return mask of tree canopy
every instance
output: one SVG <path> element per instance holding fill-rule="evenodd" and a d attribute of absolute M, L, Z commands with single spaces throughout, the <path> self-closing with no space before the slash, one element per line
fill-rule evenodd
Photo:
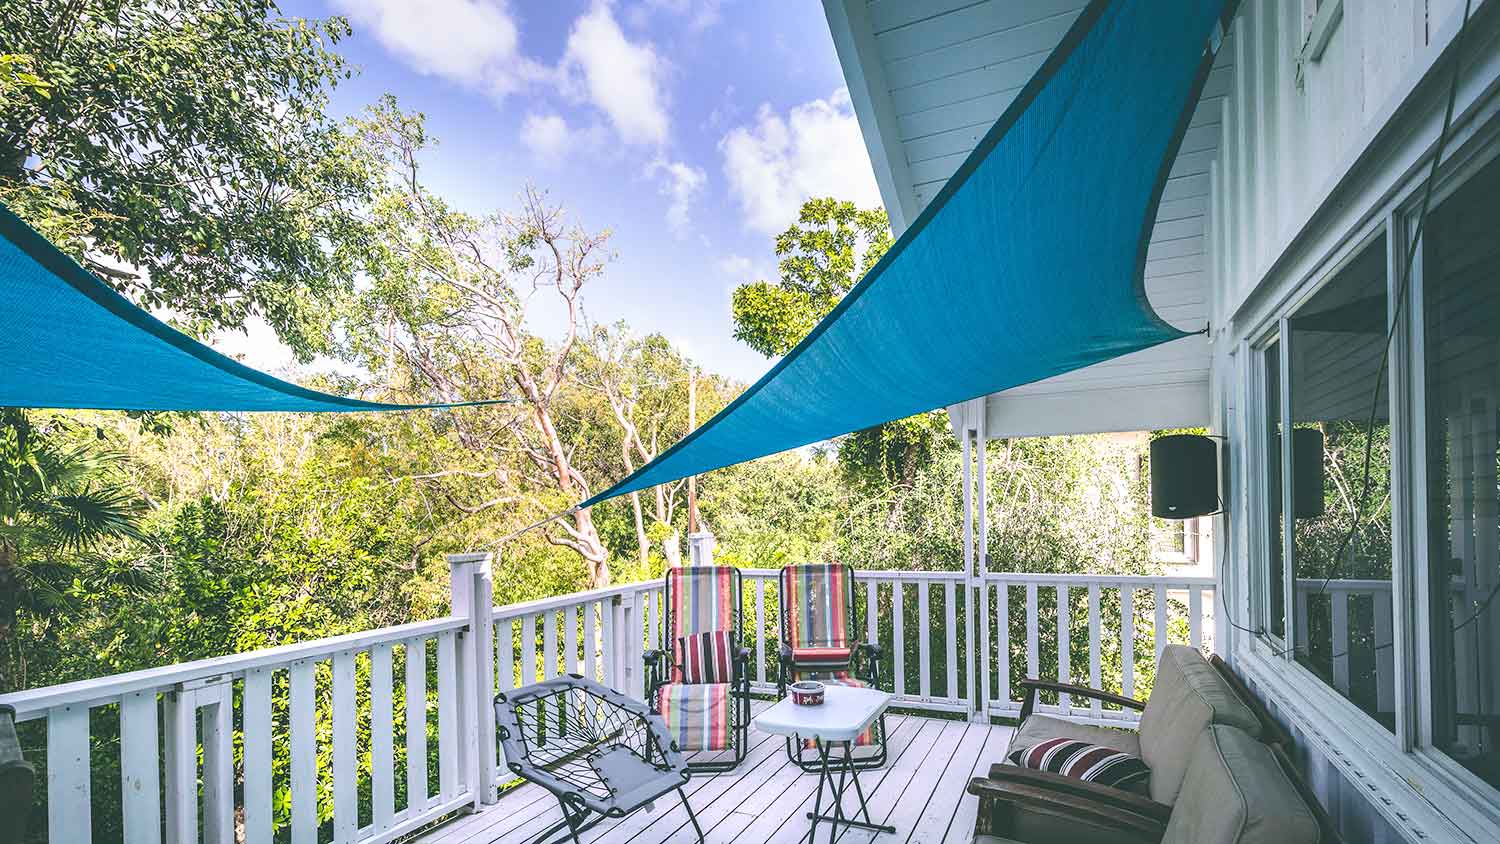
<path fill-rule="evenodd" d="M 190 332 L 243 327 L 252 315 L 265 319 L 288 346 L 303 359 L 327 349 L 329 305 L 352 288 L 355 252 L 362 230 L 357 213 L 366 202 L 375 170 L 354 136 L 326 114 L 330 89 L 352 71 L 333 49 L 350 30 L 342 18 L 314 21 L 282 16 L 272 0 L 165 0 L 141 4 L 117 0 L 40 0 L 0 5 L 0 200 L 102 278 L 139 303 L 172 309 Z"/>

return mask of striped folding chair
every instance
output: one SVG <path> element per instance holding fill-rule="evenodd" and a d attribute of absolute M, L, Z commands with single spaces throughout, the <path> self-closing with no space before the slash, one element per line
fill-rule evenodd
<path fill-rule="evenodd" d="M 687 765 L 695 771 L 718 772 L 732 770 L 745 757 L 750 716 L 749 651 L 742 646 L 742 580 L 739 570 L 726 566 L 672 567 L 665 576 L 664 593 L 666 603 L 661 648 L 645 654 L 649 700 L 666 722 L 674 741 L 683 752 L 692 754 Z"/>
<path fill-rule="evenodd" d="M 781 616 L 780 668 L 778 674 L 778 695 L 784 698 L 789 684 L 803 680 L 818 680 L 826 684 L 878 687 L 879 646 L 859 641 L 854 616 L 854 571 L 845 564 L 803 564 L 783 567 L 780 574 Z M 886 732 L 883 716 L 854 743 L 854 766 L 861 769 L 882 766 L 886 760 Z M 806 770 L 818 770 L 820 762 L 813 741 L 788 739 L 787 750 L 790 759 Z"/>

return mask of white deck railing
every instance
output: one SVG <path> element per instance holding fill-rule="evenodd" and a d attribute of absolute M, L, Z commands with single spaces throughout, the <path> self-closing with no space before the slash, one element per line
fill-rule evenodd
<path fill-rule="evenodd" d="M 325 824 L 338 844 L 389 842 L 454 811 L 483 809 L 510 778 L 496 747 L 491 699 L 496 691 L 566 672 L 582 673 L 635 696 L 644 693 L 643 651 L 661 640 L 664 606 L 659 582 L 624 585 L 506 606 L 493 606 L 488 555 L 452 555 L 453 615 L 447 618 L 0 696 L 16 709 L 18 722 L 45 721 L 45 788 L 49 841 L 87 844 L 97 820 L 91 773 L 102 765 L 119 765 L 120 812 L 112 821 L 132 844 L 215 842 L 271 842 L 276 826 L 289 827 L 292 844 L 314 844 Z M 1213 579 L 995 573 L 972 579 L 960 572 L 860 571 L 856 575 L 857 618 L 865 619 L 864 635 L 882 648 L 881 683 L 908 709 L 979 718 L 1019 713 L 1019 677 L 1047 675 L 1134 695 L 1164 642 L 1179 641 L 1203 647 L 1212 637 Z M 746 569 L 744 618 L 754 691 L 775 692 L 779 616 L 778 571 Z M 1040 709 L 1117 723 L 1135 714 L 1045 697 Z M 117 758 L 90 729 L 102 719 L 119 730 Z"/>

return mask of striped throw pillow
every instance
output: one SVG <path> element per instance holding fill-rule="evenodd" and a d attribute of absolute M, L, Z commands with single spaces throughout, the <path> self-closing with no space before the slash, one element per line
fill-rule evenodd
<path fill-rule="evenodd" d="M 733 681 L 730 633 L 725 630 L 713 630 L 678 638 L 678 644 L 682 657 L 681 670 L 683 684 L 708 684 L 729 683 Z"/>
<path fill-rule="evenodd" d="M 1150 770 L 1141 759 L 1113 748 L 1104 747 L 1065 737 L 1059 737 L 1042 741 L 1030 747 L 1011 752 L 1009 760 L 1021 767 L 1056 773 L 1103 785 L 1124 789 L 1133 789 L 1149 778 Z"/>

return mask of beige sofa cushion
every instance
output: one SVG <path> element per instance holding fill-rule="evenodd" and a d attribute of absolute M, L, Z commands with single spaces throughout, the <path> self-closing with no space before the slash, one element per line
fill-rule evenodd
<path fill-rule="evenodd" d="M 1213 726 L 1199 733 L 1188 767 L 1188 773 L 1162 839 L 1162 844 L 1317 844 L 1319 837 L 1318 823 L 1268 747 L 1240 729 L 1229 726 Z"/>
<path fill-rule="evenodd" d="M 1152 693 L 1139 722 L 1140 756 L 1151 769 L 1149 796 L 1160 803 L 1176 803 L 1199 734 L 1210 724 L 1232 725 L 1255 737 L 1259 736 L 1260 726 L 1254 713 L 1227 684 L 1215 668 L 1194 648 L 1178 645 L 1167 645 L 1161 654 Z"/>

